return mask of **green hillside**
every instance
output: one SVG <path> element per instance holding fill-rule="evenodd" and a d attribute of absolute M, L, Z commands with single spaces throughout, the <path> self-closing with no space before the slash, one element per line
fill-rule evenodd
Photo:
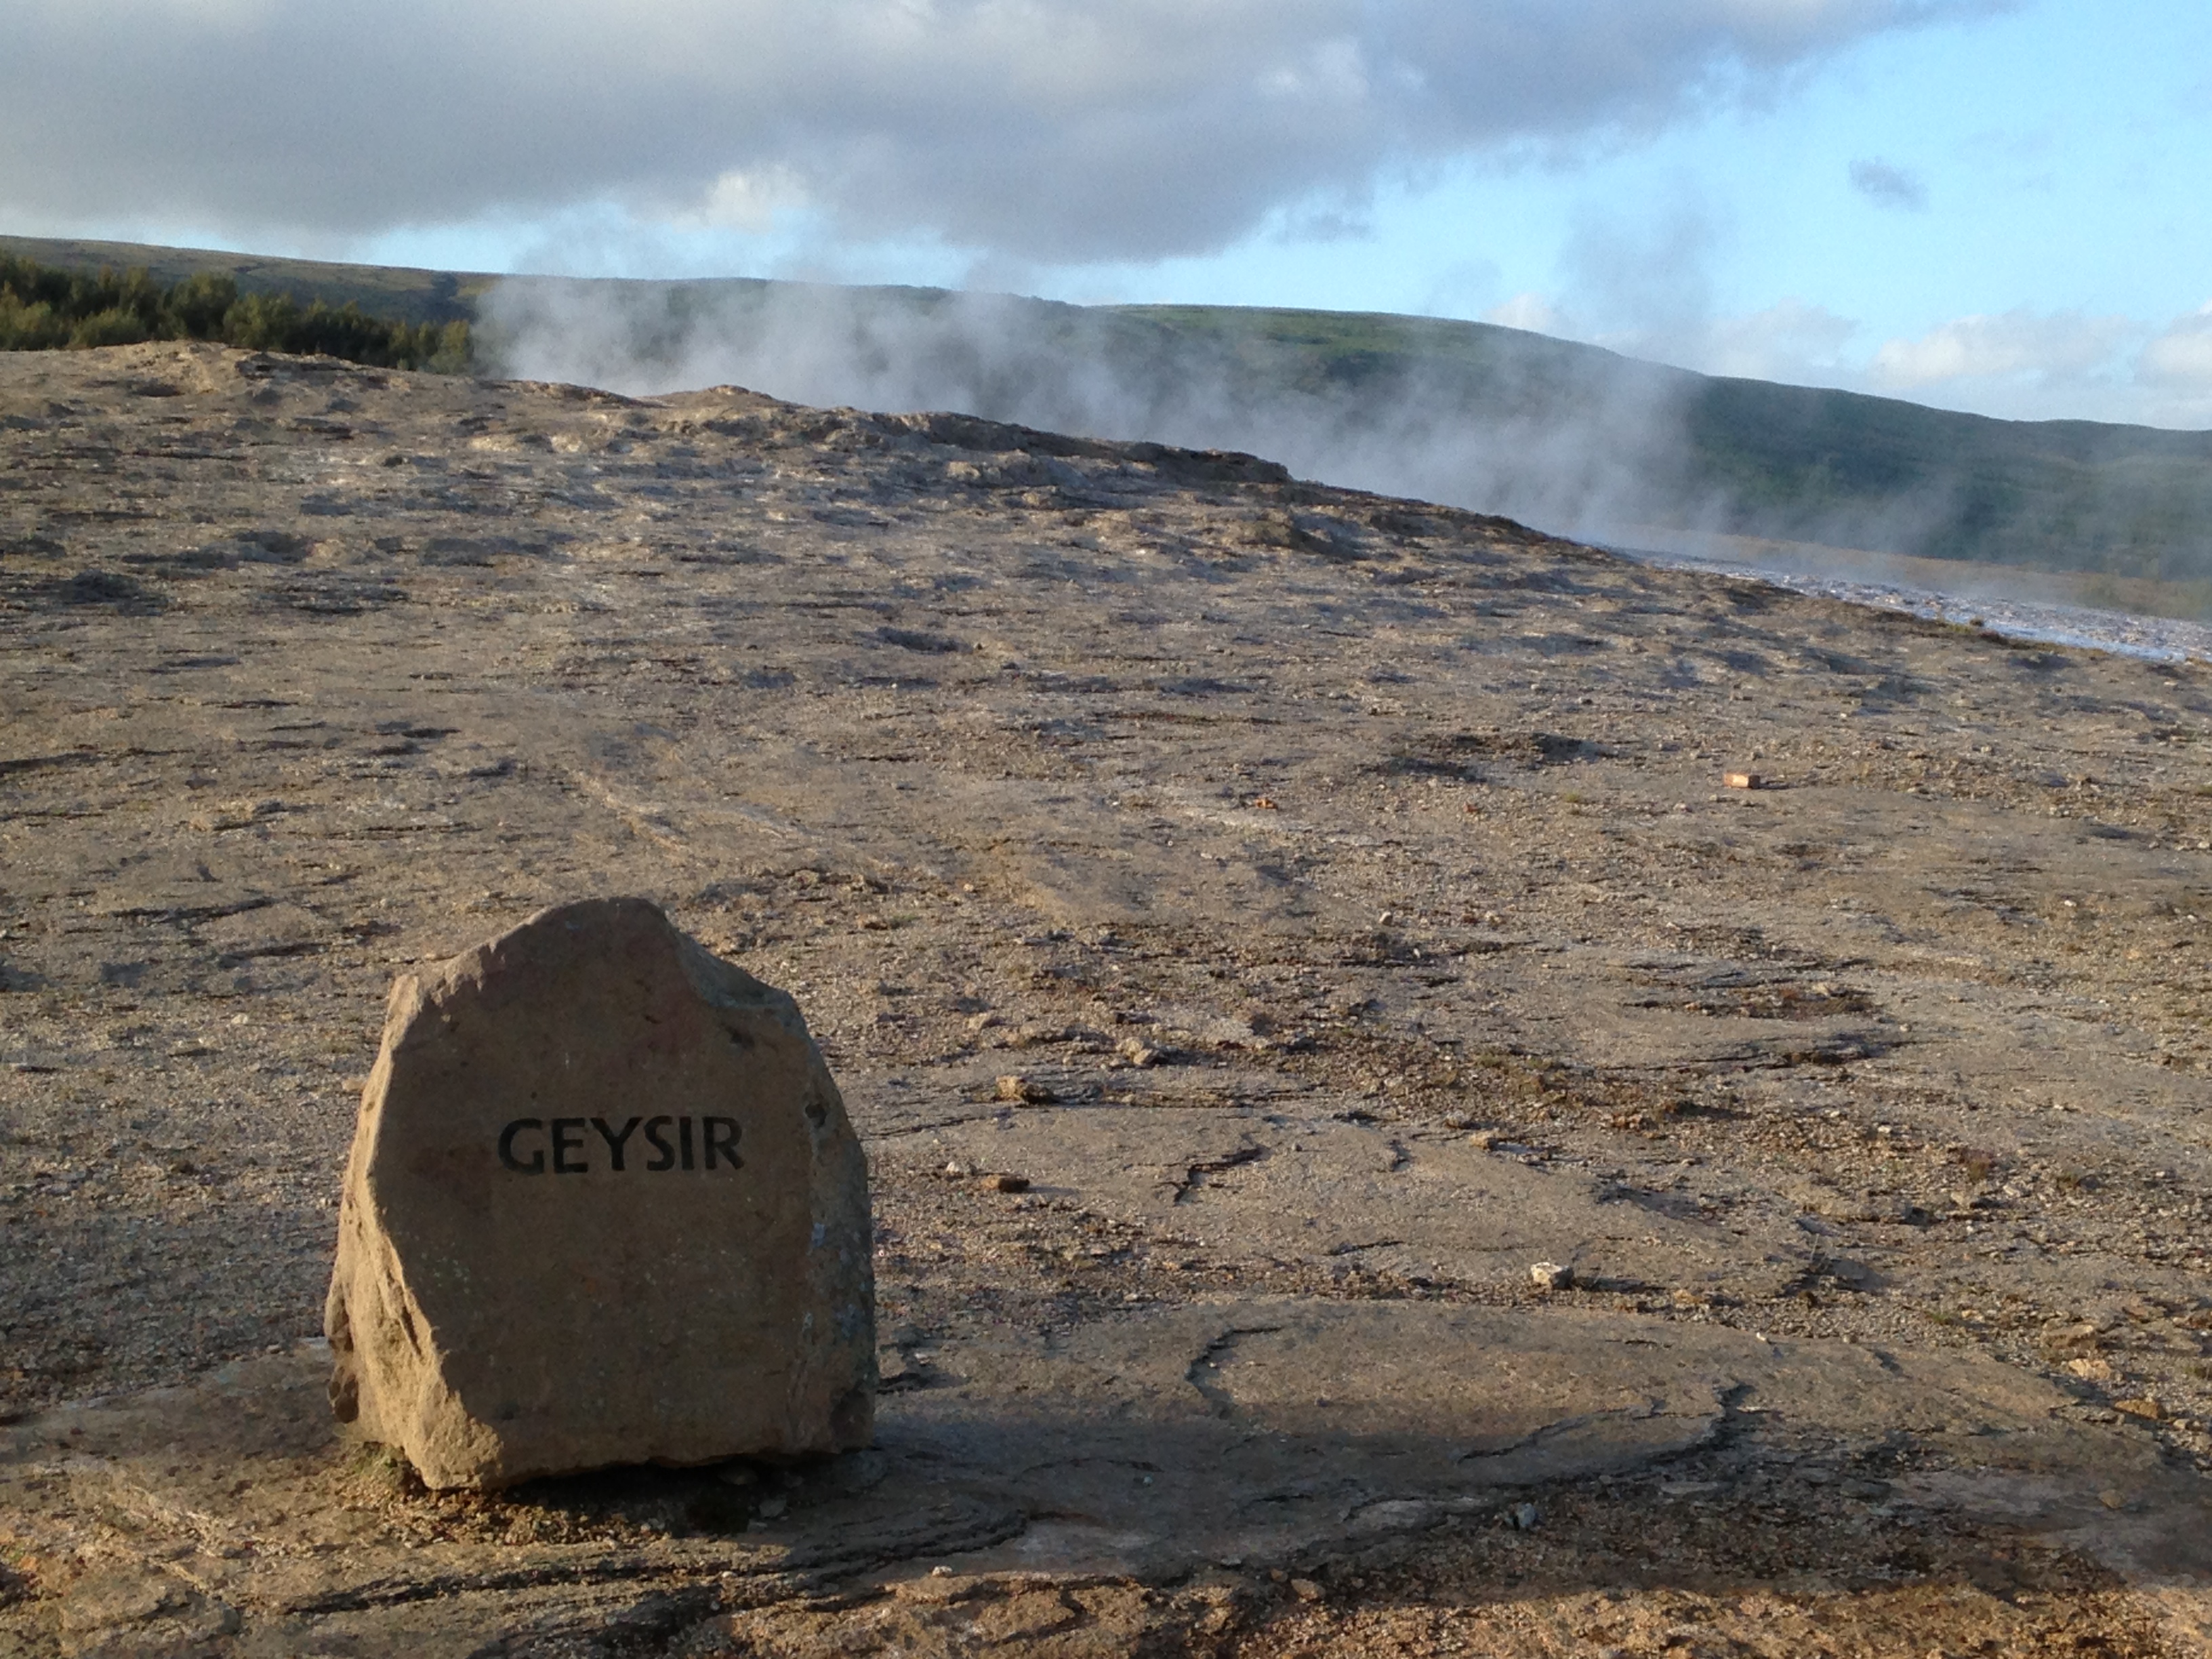
<path fill-rule="evenodd" d="M 1170 356 L 1200 339 L 1226 353 L 1244 376 L 1242 395 L 1258 398 L 1272 386 L 1339 403 L 1357 419 L 1381 420 L 1416 385 L 1439 420 L 1495 421 L 1502 415 L 1610 434 L 1640 477 L 1640 516 L 1660 525 L 1916 556 L 2172 580 L 2212 578 L 2212 434 L 2075 421 L 2030 422 L 1993 419 L 1851 392 L 1702 375 L 1625 359 L 1600 349 L 1480 324 L 1404 317 L 1194 307 L 1132 307 L 1117 310 L 1135 352 Z M 1621 433 L 1622 409 L 1649 412 L 1653 432 Z"/>
<path fill-rule="evenodd" d="M 79 349 L 173 340 L 215 342 L 251 350 L 329 356 L 370 366 L 465 373 L 473 366 L 468 322 L 412 322 L 369 315 L 353 301 L 334 307 L 318 297 L 303 305 L 287 292 L 246 293 L 234 275 L 206 270 L 164 283 L 145 270 L 69 270 L 0 252 L 0 351 Z"/>
<path fill-rule="evenodd" d="M 288 295 L 303 307 L 319 301 L 333 310 L 352 303 L 368 315 L 414 324 L 475 321 L 477 301 L 499 277 L 479 273 L 455 273 L 267 258 L 230 252 L 112 242 L 0 236 L 0 256 L 12 256 L 64 270 L 94 273 L 104 269 L 121 273 L 143 269 L 156 284 L 169 285 L 202 273 L 232 276 L 246 295 Z"/>
<path fill-rule="evenodd" d="M 241 289 L 416 325 L 471 324 L 480 367 L 586 380 L 617 363 L 639 388 L 709 374 L 802 400 L 947 408 L 1042 427 L 1256 450 L 1310 476 L 1513 514 L 1545 527 L 1631 539 L 1637 530 L 1727 535 L 2172 582 L 2212 580 L 2212 434 L 2078 422 L 2004 422 L 1853 393 L 1706 376 L 1633 361 L 1601 349 L 1487 325 L 1391 315 L 1180 306 L 1085 307 L 915 289 L 841 289 L 745 279 L 682 283 L 512 280 L 489 276 L 296 261 L 130 245 L 0 238 L 0 252 L 76 270 L 145 269 L 158 283 L 227 273 Z M 840 373 L 809 378 L 776 354 L 797 331 L 839 361 Z M 568 333 L 605 335 L 602 361 L 559 356 Z M 533 334 L 517 315 L 546 308 Z"/>

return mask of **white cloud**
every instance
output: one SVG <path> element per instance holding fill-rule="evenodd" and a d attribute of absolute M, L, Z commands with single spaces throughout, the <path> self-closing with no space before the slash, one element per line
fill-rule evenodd
<path fill-rule="evenodd" d="M 2212 303 L 2161 325 L 2126 317 L 2019 311 L 1954 319 L 1917 337 L 1887 340 L 1875 352 L 1859 382 L 1868 389 L 2012 419 L 2081 418 L 2188 428 L 2212 427 Z"/>
<path fill-rule="evenodd" d="M 2148 386 L 2212 397 L 2212 301 L 2174 322 L 2144 347 L 2136 364 L 2137 378 Z"/>
<path fill-rule="evenodd" d="M 1513 153 L 1638 133 L 1772 88 L 1870 34 L 2006 9 L 2009 0 L 674 0 L 620 7 L 600 0 L 392 0 L 368 10 L 315 0 L 9 0 L 0 74 L 0 205 L 21 221 L 189 222 L 243 236 L 342 237 L 612 201 L 667 217 L 689 210 L 753 224 L 801 197 L 837 238 L 932 240 L 980 253 L 1050 263 L 1153 258 L 1215 250 L 1314 200 L 1355 200 L 1385 170 L 1476 153 Z"/>
<path fill-rule="evenodd" d="M 1787 299 L 1756 312 L 1713 316 L 1689 310 L 1613 331 L 1589 329 L 1581 299 L 1562 309 L 1530 293 L 1491 310 L 1485 319 L 1590 341 L 1630 356 L 1717 375 L 1830 386 L 1886 395 L 2012 420 L 2084 419 L 2197 429 L 2212 427 L 2212 302 L 2161 325 L 2124 316 L 2021 311 L 1954 318 L 1916 336 L 1887 339 L 1869 350 L 1862 323 L 1802 300 Z M 1656 276 L 1660 291 L 1695 282 L 1693 270 Z"/>
<path fill-rule="evenodd" d="M 1720 319 L 1708 326 L 1692 365 L 1709 374 L 1746 378 L 1794 381 L 1833 379 L 1838 371 L 1843 351 L 1860 329 L 1858 324 L 1822 307 L 1792 299 L 1756 313 Z"/>
<path fill-rule="evenodd" d="M 672 222 L 680 228 L 702 228 L 764 234 L 775 228 L 779 216 L 805 204 L 805 187 L 789 168 L 772 167 L 749 172 L 734 168 L 721 174 L 708 186 L 695 208 L 673 215 Z"/>
<path fill-rule="evenodd" d="M 1893 339 L 1881 344 L 1872 361 L 1870 380 L 1889 391 L 1911 391 L 1965 381 L 2073 382 L 2095 378 L 2112 369 L 2116 355 L 2140 327 L 2124 317 L 2092 317 L 2078 312 L 2038 313 L 2017 310 L 1996 315 L 1971 315 L 1949 321 L 1916 339 Z"/>
<path fill-rule="evenodd" d="M 1548 334 L 1559 334 L 1568 331 L 1563 313 L 1540 295 L 1532 291 L 1521 293 L 1482 313 L 1481 320 L 1510 328 Z"/>

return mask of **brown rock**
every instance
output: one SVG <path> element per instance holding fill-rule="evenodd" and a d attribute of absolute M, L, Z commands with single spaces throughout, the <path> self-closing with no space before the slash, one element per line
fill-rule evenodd
<path fill-rule="evenodd" d="M 611 898 L 554 908 L 423 975 L 397 981 L 349 1163 L 325 1324 L 333 1352 L 332 1406 L 368 1438 L 399 1447 L 431 1487 L 497 1486 L 530 1477 L 633 1462 L 706 1465 L 743 1455 L 842 1450 L 869 1441 L 875 1377 L 870 1222 L 865 1158 L 831 1079 L 793 1000 L 710 955 L 644 900 Z"/>

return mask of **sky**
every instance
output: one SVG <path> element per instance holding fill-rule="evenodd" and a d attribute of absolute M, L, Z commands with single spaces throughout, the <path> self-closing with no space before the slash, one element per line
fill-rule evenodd
<path fill-rule="evenodd" d="M 763 276 L 962 287 L 1083 301 L 1178 301 L 1412 313 L 1500 322 L 1705 371 L 1852 388 L 2004 416 L 2212 426 L 2212 7 L 2196 0 L 12 0 L 0 16 L 0 229 L 468 270 L 635 276 Z"/>

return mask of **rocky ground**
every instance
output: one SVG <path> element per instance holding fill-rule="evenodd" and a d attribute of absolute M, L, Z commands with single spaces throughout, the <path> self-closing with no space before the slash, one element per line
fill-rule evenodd
<path fill-rule="evenodd" d="M 2212 1650 L 2207 991 L 2212 988 L 2212 669 L 2050 646 L 1700 572 L 1644 567 L 1492 520 L 1302 484 L 1251 459 L 1073 442 L 965 420 L 805 410 L 726 390 L 645 402 L 179 346 L 0 359 L 0 1654 L 2178 1654 Z M 485 1497 L 434 1496 L 329 1423 L 315 1340 L 343 1156 L 390 978 L 568 897 L 641 893 L 805 1007 L 870 1146 L 884 1393 L 876 1449 L 817 1468 L 623 1472 Z"/>

